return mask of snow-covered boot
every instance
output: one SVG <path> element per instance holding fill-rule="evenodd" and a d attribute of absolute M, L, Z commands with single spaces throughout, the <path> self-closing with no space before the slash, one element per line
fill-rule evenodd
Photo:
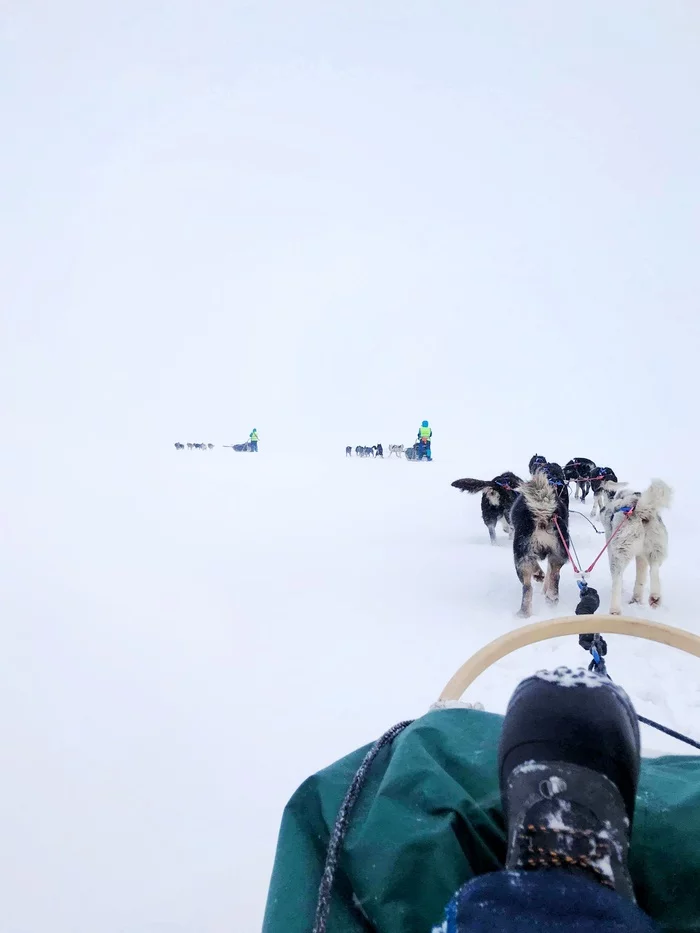
<path fill-rule="evenodd" d="M 507 869 L 529 870 L 560 869 L 582 874 L 635 901 L 628 865 L 628 850 L 640 764 L 640 742 L 637 715 L 626 693 L 606 677 L 581 669 L 560 668 L 552 672 L 543 671 L 521 682 L 512 696 L 504 720 L 498 759 L 501 792 L 507 827 Z"/>

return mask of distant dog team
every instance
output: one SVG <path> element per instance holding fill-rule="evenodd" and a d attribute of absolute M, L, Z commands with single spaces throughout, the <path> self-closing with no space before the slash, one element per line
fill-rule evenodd
<path fill-rule="evenodd" d="M 383 444 L 379 443 L 372 446 L 365 446 L 359 445 L 354 448 L 355 456 L 360 457 L 379 458 L 384 459 L 384 449 Z M 387 446 L 388 454 L 387 459 L 393 456 L 401 457 L 404 452 L 404 445 L 397 445 L 391 444 Z M 346 457 L 352 457 L 353 453 L 353 447 L 349 445 L 345 447 L 345 453 Z"/>

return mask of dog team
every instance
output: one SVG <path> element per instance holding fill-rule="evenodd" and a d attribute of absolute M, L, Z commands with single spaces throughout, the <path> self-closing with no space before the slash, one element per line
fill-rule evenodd
<path fill-rule="evenodd" d="M 599 516 L 604 529 L 612 583 L 610 614 L 621 615 L 623 573 L 634 558 L 637 573 L 630 603 L 641 603 L 647 578 L 650 586 L 649 605 L 655 609 L 661 602 L 660 566 L 667 557 L 668 533 L 659 511 L 671 505 L 672 489 L 662 480 L 654 479 L 645 491 L 633 491 L 608 467 L 599 467 L 588 458 L 576 458 L 561 466 L 536 453 L 529 462 L 530 479 L 524 481 L 513 472 L 505 472 L 488 481 L 467 478 L 455 480 L 451 486 L 473 494 L 481 491 L 481 513 L 492 543 L 496 544 L 496 528 L 499 523 L 512 540 L 515 569 L 523 590 L 519 615 L 526 618 L 532 614 L 533 581 L 542 582 L 545 598 L 552 604 L 558 603 L 560 571 L 571 558 L 571 543 L 569 533 L 569 483 L 575 483 L 574 498 L 584 501 L 591 490 L 594 497 L 592 517 Z M 547 560 L 547 568 L 544 572 L 539 562 Z"/>
<path fill-rule="evenodd" d="M 241 444 L 223 445 L 232 449 L 237 452 L 258 452 L 258 448 L 259 436 L 255 428 L 250 432 L 248 441 Z M 201 450 L 213 449 L 215 445 L 210 443 L 190 443 L 184 444 L 176 441 L 174 445 L 177 450 L 184 450 L 186 445 L 188 450 L 197 449 L 203 449 Z"/>
<path fill-rule="evenodd" d="M 355 454 L 358 457 L 378 457 L 383 458 L 384 452 L 383 446 L 381 443 L 371 446 L 365 446 L 359 445 L 354 448 Z M 354 449 L 350 446 L 346 446 L 346 457 L 351 457 Z M 391 450 L 391 446 L 390 444 L 389 450 Z"/>
<path fill-rule="evenodd" d="M 354 448 L 355 455 L 359 457 L 384 457 L 384 450 L 383 445 L 379 444 L 370 447 L 358 446 Z M 393 456 L 400 458 L 404 455 L 406 449 L 404 445 L 390 444 L 387 448 L 387 459 Z M 345 448 L 346 457 L 351 457 L 353 453 L 353 449 L 350 445 Z"/>
<path fill-rule="evenodd" d="M 210 443 L 190 443 L 184 444 L 177 441 L 174 445 L 176 449 L 181 450 L 186 448 L 190 450 L 195 449 L 207 450 L 208 449 L 213 449 L 215 445 Z"/>
<path fill-rule="evenodd" d="M 413 446 L 406 448 L 403 444 L 399 445 L 393 444 L 388 445 L 388 458 L 394 455 L 399 459 L 403 456 L 410 460 L 420 460 L 424 459 L 429 461 L 432 459 L 431 442 L 433 432 L 427 420 L 423 420 L 417 434 L 417 439 Z M 355 454 L 359 457 L 384 457 L 384 451 L 381 443 L 370 447 L 359 446 L 355 447 Z M 352 448 L 349 444 L 345 449 L 346 457 L 352 457 Z"/>

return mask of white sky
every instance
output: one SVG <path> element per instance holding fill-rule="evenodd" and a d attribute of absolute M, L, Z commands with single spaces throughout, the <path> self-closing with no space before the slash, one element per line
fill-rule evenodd
<path fill-rule="evenodd" d="M 459 435 L 482 437 L 497 416 L 538 450 L 555 434 L 585 454 L 606 422 L 611 395 L 626 402 L 624 432 L 645 450 L 683 433 L 696 396 L 700 126 L 700 8 L 694 1 L 476 2 L 183 2 L 41 2 L 6 0 L 0 14 L 0 114 L 2 118 L 0 230 L 0 384 L 6 437 L 46 441 L 238 441 L 255 425 L 269 447 L 309 434 L 319 444 L 408 441 L 422 418 L 430 418 L 443 445 Z M 555 412 L 575 413 L 571 428 L 559 428 Z"/>

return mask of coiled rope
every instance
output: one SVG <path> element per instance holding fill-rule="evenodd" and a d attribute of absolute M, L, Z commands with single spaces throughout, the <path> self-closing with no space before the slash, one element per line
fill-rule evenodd
<path fill-rule="evenodd" d="M 342 803 L 335 822 L 327 851 L 323 874 L 320 883 L 315 917 L 312 933 L 326 933 L 333 885 L 338 864 L 339 851 L 348 829 L 350 814 L 358 798 L 372 764 L 378 753 L 414 721 L 409 720 L 398 723 L 385 732 L 373 745 L 365 756 L 353 779 Z"/>

